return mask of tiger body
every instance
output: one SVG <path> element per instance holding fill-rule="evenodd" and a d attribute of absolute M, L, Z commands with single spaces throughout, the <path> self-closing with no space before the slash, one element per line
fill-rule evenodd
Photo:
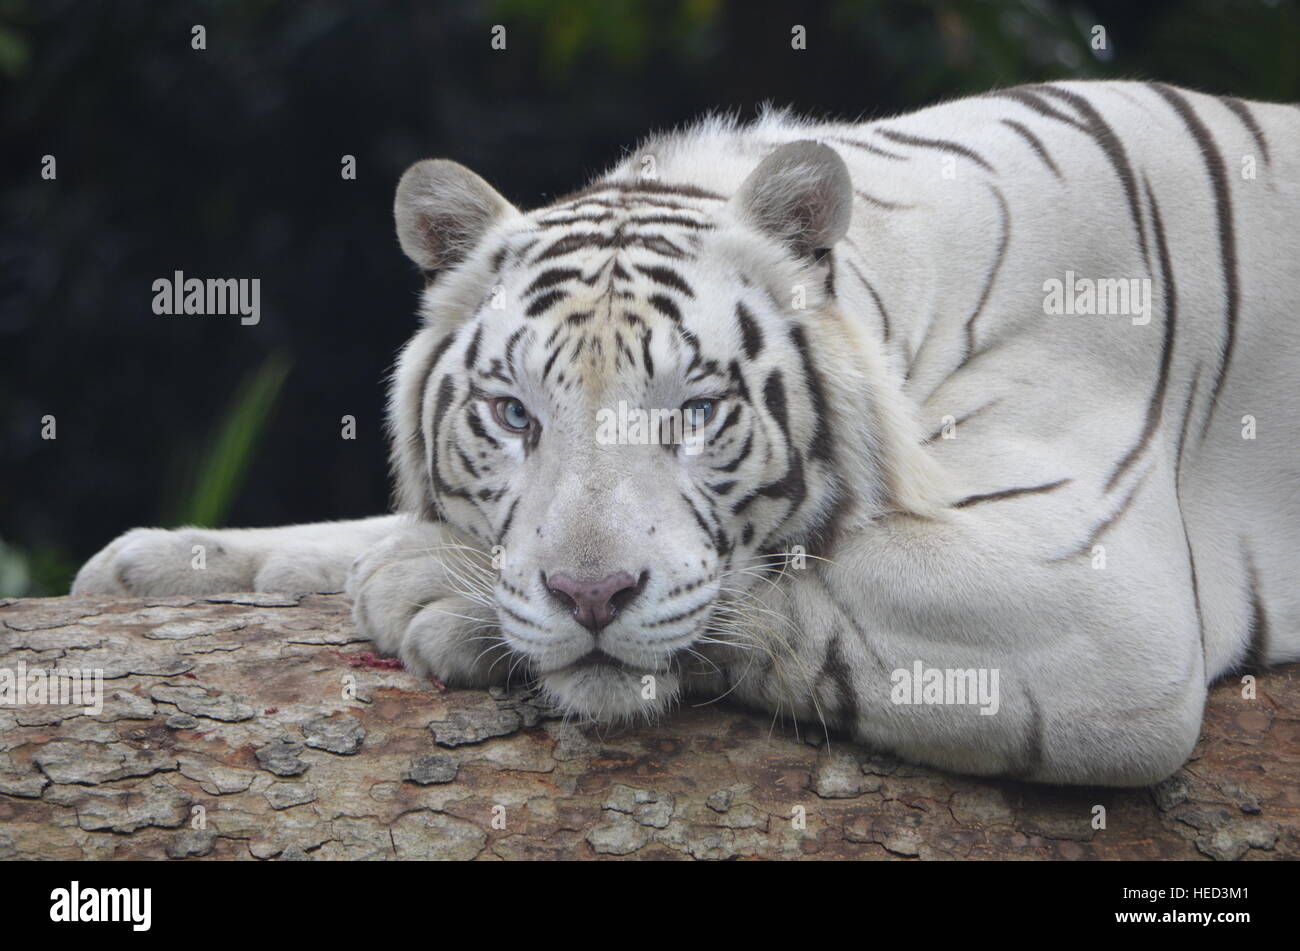
<path fill-rule="evenodd" d="M 949 770 L 1053 782 L 1129 785 L 1157 781 L 1181 766 L 1196 741 L 1208 684 L 1229 672 L 1300 658 L 1300 609 L 1292 566 L 1300 543 L 1297 282 L 1300 272 L 1300 110 L 1136 83 L 1062 83 L 1006 90 L 867 124 L 817 124 L 770 113 L 749 126 L 719 119 L 648 141 L 584 190 L 524 215 L 459 165 L 421 162 L 399 185 L 396 212 L 402 247 L 432 278 L 422 298 L 423 326 L 403 351 L 392 383 L 390 417 L 399 514 L 358 522 L 253 530 L 128 533 L 83 567 L 74 590 L 158 593 L 243 589 L 349 590 L 361 629 L 413 668 L 465 686 L 532 678 L 569 711 L 614 720 L 723 696 Z M 595 439 L 600 414 L 618 406 L 691 409 L 703 427 L 699 446 Z M 936 702 L 898 687 L 913 670 L 996 672 L 996 703 Z M 1079 279 L 1138 287 L 1122 315 L 1049 312 L 1049 288 Z M 188 569 L 192 541 L 218 539 L 223 555 L 202 574 Z"/>

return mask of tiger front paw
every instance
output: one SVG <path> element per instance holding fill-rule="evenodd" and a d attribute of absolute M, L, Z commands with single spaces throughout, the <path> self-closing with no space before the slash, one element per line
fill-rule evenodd
<path fill-rule="evenodd" d="M 146 596 L 191 595 L 252 590 L 258 564 L 252 554 L 221 540 L 215 532 L 193 529 L 172 530 L 136 528 L 120 536 L 86 562 L 76 576 L 71 591 L 72 595 L 107 594 Z"/>
<path fill-rule="evenodd" d="M 355 561 L 346 588 L 353 601 L 353 615 L 359 631 L 372 640 L 381 652 L 399 656 L 409 670 L 452 686 L 479 687 L 505 682 L 519 659 L 509 651 L 499 632 L 486 561 L 445 545 L 433 526 L 401 533 L 380 543 Z"/>

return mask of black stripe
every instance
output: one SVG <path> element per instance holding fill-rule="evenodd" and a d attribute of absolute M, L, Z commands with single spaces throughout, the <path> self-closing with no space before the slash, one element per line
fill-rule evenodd
<path fill-rule="evenodd" d="M 679 259 L 691 257 L 683 250 L 661 235 L 646 235 L 635 233 L 627 233 L 619 229 L 619 246 L 638 246 L 661 256 Z"/>
<path fill-rule="evenodd" d="M 1149 254 L 1137 191 L 1136 180 L 1123 145 L 1116 133 L 1086 98 L 1078 94 L 1050 86 L 1042 86 L 1042 91 L 1072 105 L 1085 120 L 1082 129 L 1090 135 L 1103 150 L 1120 180 L 1127 200 L 1131 217 L 1138 236 L 1141 251 L 1146 267 L 1150 269 Z"/>
<path fill-rule="evenodd" d="M 517 496 L 512 502 L 507 512 L 501 528 L 498 533 L 497 540 L 497 544 L 500 545 L 504 543 L 507 534 L 512 524 L 520 498 Z"/>
<path fill-rule="evenodd" d="M 472 478 L 478 478 L 478 472 L 472 461 L 466 453 L 459 447 L 456 448 L 457 455 L 463 467 Z M 480 492 L 480 499 L 485 497 Z"/>
<path fill-rule="evenodd" d="M 1246 669 L 1259 673 L 1267 669 L 1269 665 L 1270 630 L 1259 583 L 1259 579 L 1253 555 L 1249 548 L 1243 541 L 1242 548 L 1247 569 L 1248 591 L 1248 600 L 1251 610 L 1248 629 L 1248 644 L 1245 656 Z"/>
<path fill-rule="evenodd" d="M 790 328 L 789 335 L 792 343 L 799 352 L 804 378 L 808 388 L 812 412 L 817 419 L 813 437 L 809 449 L 810 459 L 826 461 L 832 457 L 832 440 L 830 422 L 830 413 L 821 376 L 816 370 L 803 328 L 797 325 Z"/>
<path fill-rule="evenodd" d="M 715 443 L 722 436 L 738 421 L 742 413 L 742 408 L 744 404 L 736 404 L 729 412 L 727 416 L 714 434 Z"/>
<path fill-rule="evenodd" d="M 556 360 L 562 351 L 566 340 L 553 349 L 544 366 L 543 380 L 546 380 Z"/>
<path fill-rule="evenodd" d="M 509 368 L 512 374 L 518 375 L 516 370 L 515 357 L 515 350 L 519 342 L 528 331 L 529 328 L 524 327 L 520 327 L 508 339 L 506 349 L 506 364 Z"/>
<path fill-rule="evenodd" d="M 837 697 L 836 708 L 841 724 L 846 726 L 855 724 L 859 716 L 859 709 L 856 696 L 851 683 L 849 667 L 843 656 L 841 634 L 837 632 L 830 639 L 817 680 L 828 679 L 834 685 Z"/>
<path fill-rule="evenodd" d="M 873 206 L 886 210 L 909 210 L 915 207 L 914 205 L 889 201 L 874 196 L 860 189 L 855 189 L 854 192 L 857 197 L 864 202 Z"/>
<path fill-rule="evenodd" d="M 1202 367 L 1198 361 L 1188 390 L 1184 408 L 1184 417 L 1175 454 L 1175 476 L 1176 484 L 1180 478 L 1184 448 L 1196 393 L 1201 375 Z"/>
<path fill-rule="evenodd" d="M 1247 104 L 1238 98 L 1221 95 L 1220 100 L 1228 109 L 1234 113 L 1250 132 L 1263 156 L 1266 165 L 1271 165 L 1269 149 L 1266 137 Z"/>
<path fill-rule="evenodd" d="M 666 295 L 660 294 L 653 294 L 648 299 L 648 304 L 675 323 L 680 324 L 682 320 L 681 312 L 674 301 Z"/>
<path fill-rule="evenodd" d="M 655 374 L 655 367 L 650 348 L 653 333 L 650 329 L 646 329 L 641 336 L 641 345 L 643 361 L 648 378 L 653 378 Z"/>
<path fill-rule="evenodd" d="M 499 358 L 492 358 L 487 371 L 480 370 L 476 371 L 483 379 L 494 379 L 509 385 L 513 385 L 515 381 L 512 377 L 507 375 L 505 371 L 506 366 Z"/>
<path fill-rule="evenodd" d="M 1061 173 L 1042 141 L 1030 130 L 1020 122 L 1009 119 L 1002 119 L 1003 123 L 1013 130 L 1024 139 L 1058 179 L 1062 178 Z"/>
<path fill-rule="evenodd" d="M 737 455 L 728 464 L 712 467 L 717 471 L 727 473 L 733 472 L 751 455 L 753 440 L 753 432 L 746 434 L 745 442 Z M 741 411 L 737 409 L 728 418 L 728 422 L 739 417 Z"/>
<path fill-rule="evenodd" d="M 699 220 L 680 215 L 661 214 L 628 217 L 627 223 L 634 226 L 651 225 L 660 225 L 677 226 L 697 230 L 712 230 L 716 227 L 713 223 L 703 220 Z"/>
<path fill-rule="evenodd" d="M 689 510 L 706 537 L 710 539 L 710 546 L 712 545 L 713 531 L 708 524 L 702 515 L 695 506 L 689 497 L 684 494 L 680 494 L 681 499 L 685 502 Z"/>
<path fill-rule="evenodd" d="M 693 290 L 679 274 L 670 268 L 662 266 L 644 266 L 633 264 L 635 269 L 658 284 L 675 289 L 689 298 L 694 298 Z"/>
<path fill-rule="evenodd" d="M 899 143 L 916 147 L 932 149 L 948 152 L 953 152 L 974 162 L 988 172 L 997 172 L 983 157 L 972 149 L 959 143 L 948 140 L 919 137 L 888 129 L 878 129 L 879 134 Z"/>
<path fill-rule="evenodd" d="M 430 429 L 432 440 L 429 467 L 431 478 L 436 492 L 443 495 L 450 495 L 469 499 L 469 494 L 463 490 L 455 488 L 443 480 L 439 471 L 437 445 L 438 435 L 442 422 L 451 406 L 452 398 L 454 394 L 454 383 L 451 373 L 441 379 L 435 403 Z"/>
<path fill-rule="evenodd" d="M 1082 131 L 1087 131 L 1086 126 L 1076 118 L 1060 111 L 1048 102 L 1035 90 L 1049 88 L 1042 86 L 1022 86 L 988 93 L 989 97 L 1010 99 L 1033 110 L 1040 115 L 1072 126 Z"/>
<path fill-rule="evenodd" d="M 1200 378 L 1201 368 L 1199 362 L 1188 389 L 1183 421 L 1175 453 L 1174 486 L 1181 526 L 1183 530 L 1195 610 L 1204 664 L 1205 648 L 1204 620 L 1199 594 L 1199 581 L 1194 552 L 1181 501 L 1181 473 L 1183 453 L 1191 416 L 1192 406 Z"/>
<path fill-rule="evenodd" d="M 531 318 L 539 315 L 564 297 L 568 296 L 565 291 L 556 289 L 545 292 L 531 302 L 525 311 L 525 317 Z"/>
<path fill-rule="evenodd" d="M 1031 689 L 1026 685 L 1025 694 L 1029 710 L 1029 722 L 1022 745 L 1023 751 L 1016 766 L 1015 774 L 1022 778 L 1030 778 L 1036 775 L 1045 758 L 1045 743 L 1046 733 L 1042 709 Z"/>
<path fill-rule="evenodd" d="M 593 248 L 609 248 L 616 242 L 612 236 L 598 232 L 582 232 L 574 234 L 568 234 L 554 242 L 534 257 L 531 263 L 535 265 L 552 258 L 566 255 L 580 249 Z"/>
<path fill-rule="evenodd" d="M 891 323 L 889 315 L 880 297 L 870 282 L 858 267 L 852 261 L 845 259 L 848 266 L 869 293 L 881 316 L 882 326 L 882 336 L 885 343 L 889 342 L 891 335 Z"/>
<path fill-rule="evenodd" d="M 694 199 L 725 200 L 725 196 L 694 185 L 660 182 L 644 179 L 633 182 L 611 181 L 604 180 L 595 182 L 584 188 L 560 197 L 552 205 L 556 207 L 581 203 L 579 202 L 597 203 L 593 196 L 606 192 L 615 192 L 620 200 L 663 195 L 669 195 Z M 677 207 L 669 204 L 666 207 Z"/>
<path fill-rule="evenodd" d="M 1007 489 L 989 493 L 975 494 L 953 503 L 953 508 L 962 508 L 991 501 L 997 501 L 1029 494 L 1046 493 L 1071 483 L 1072 479 L 1066 478 L 1036 486 Z"/>
<path fill-rule="evenodd" d="M 741 400 L 746 403 L 751 402 L 751 397 L 739 364 L 737 360 L 733 360 L 728 364 L 729 375 Z"/>
<path fill-rule="evenodd" d="M 789 423 L 786 396 L 781 370 L 777 369 L 771 372 L 764 382 L 763 391 L 764 404 L 777 423 L 783 434 L 789 440 Z"/>
<path fill-rule="evenodd" d="M 743 348 L 747 358 L 751 360 L 755 359 L 765 345 L 763 335 L 752 315 L 742 302 L 736 302 L 736 316 L 740 328 Z"/>
<path fill-rule="evenodd" d="M 837 487 L 834 491 L 832 504 L 822 506 L 818 521 L 808 532 L 807 554 L 829 560 L 835 551 L 842 530 L 853 505 L 851 498 Z"/>
<path fill-rule="evenodd" d="M 952 426 L 956 427 L 978 416 L 986 410 L 999 403 L 1001 399 L 994 399 L 969 412 L 962 416 L 954 418 Z M 945 427 L 941 426 L 938 430 L 934 431 L 925 441 L 927 444 L 933 442 L 941 437 Z"/>
<path fill-rule="evenodd" d="M 726 196 L 695 185 L 652 181 L 647 179 L 629 183 L 617 182 L 607 183 L 606 187 L 618 189 L 628 196 L 664 194 L 690 198 L 714 200 L 725 200 Z"/>
<path fill-rule="evenodd" d="M 1170 86 L 1154 82 L 1151 87 L 1168 102 L 1183 120 L 1200 151 L 1213 190 L 1220 245 L 1221 264 L 1226 285 L 1226 339 L 1220 364 L 1210 396 L 1209 410 L 1200 435 L 1204 439 L 1218 405 L 1218 398 L 1227 377 L 1235 348 L 1239 300 L 1239 291 L 1235 236 L 1226 168 L 1212 135 L 1184 97 Z"/>
<path fill-rule="evenodd" d="M 863 150 L 880 157 L 897 161 L 908 161 L 907 156 L 887 151 L 869 143 L 840 136 L 830 137 L 830 140 Z"/>
<path fill-rule="evenodd" d="M 807 495 L 807 486 L 804 474 L 804 466 L 802 454 L 796 449 L 792 448 L 788 467 L 782 477 L 774 482 L 766 484 L 745 498 L 732 509 L 733 515 L 738 514 L 745 509 L 758 497 L 789 500 L 789 506 L 782 522 L 775 525 L 771 533 L 760 542 L 760 547 L 765 547 L 773 534 L 783 531 L 783 523 L 803 502 Z"/>
<path fill-rule="evenodd" d="M 1092 528 L 1085 540 L 1068 554 L 1052 560 L 1057 561 L 1079 555 L 1089 553 L 1098 540 L 1117 523 L 1126 514 L 1139 492 L 1150 470 L 1148 469 L 1131 487 L 1128 494 L 1115 510 Z"/>
<path fill-rule="evenodd" d="M 496 605 L 499 610 L 517 622 L 522 624 L 535 630 L 544 632 L 547 630 L 540 625 L 520 615 L 505 605 L 498 601 Z"/>
<path fill-rule="evenodd" d="M 500 443 L 487 432 L 480 419 L 474 406 L 468 406 L 466 414 L 466 419 L 470 429 L 474 436 L 489 443 L 495 449 L 500 449 Z"/>
<path fill-rule="evenodd" d="M 477 359 L 483 328 L 481 324 L 476 326 L 474 334 L 467 348 L 465 356 L 464 365 L 467 370 L 473 369 Z"/>
<path fill-rule="evenodd" d="M 550 268 L 541 272 L 531 283 L 523 293 L 522 297 L 528 297 L 539 291 L 546 289 L 565 281 L 581 277 L 581 270 L 574 268 Z"/>
<path fill-rule="evenodd" d="M 644 622 L 640 625 L 645 628 L 653 628 L 681 621 L 696 615 L 714 605 L 714 600 L 710 598 L 702 603 L 673 615 L 661 617 L 649 622 Z"/>
<path fill-rule="evenodd" d="M 1139 439 L 1121 460 L 1105 484 L 1105 493 L 1112 491 L 1122 475 L 1147 447 L 1160 421 L 1166 396 L 1174 345 L 1177 320 L 1177 293 L 1166 239 L 1158 206 L 1148 180 L 1144 177 L 1144 185 L 1151 214 L 1165 299 L 1165 324 L 1157 382 L 1148 405 L 1145 424 Z"/>
<path fill-rule="evenodd" d="M 614 211 L 607 208 L 601 212 L 575 212 L 552 215 L 539 219 L 539 224 L 546 229 L 558 227 L 565 227 L 580 223 L 602 224 L 614 218 Z"/>
<path fill-rule="evenodd" d="M 975 353 L 975 340 L 974 333 L 976 321 L 981 314 L 988 301 L 1005 259 L 1010 237 L 1010 214 L 1005 198 L 996 186 L 989 186 L 998 202 L 1001 216 L 1000 223 L 1000 237 L 995 259 L 986 279 L 979 299 L 965 325 L 965 352 L 959 366 L 965 363 Z"/>
<path fill-rule="evenodd" d="M 420 372 L 419 398 L 416 402 L 415 411 L 414 431 L 421 464 L 422 466 L 429 452 L 422 419 L 424 401 L 429 385 L 429 381 L 438 364 L 458 335 L 458 331 L 453 331 L 443 338 L 430 354 Z"/>
<path fill-rule="evenodd" d="M 701 364 L 701 357 L 698 337 L 692 332 L 685 329 L 680 329 L 675 336 L 670 338 L 679 348 L 683 342 L 691 349 L 692 353 L 691 359 L 685 371 L 689 373 Z"/>
<path fill-rule="evenodd" d="M 491 273 L 495 274 L 499 271 L 509 250 L 509 244 L 504 244 L 494 252 L 489 261 L 490 269 Z"/>

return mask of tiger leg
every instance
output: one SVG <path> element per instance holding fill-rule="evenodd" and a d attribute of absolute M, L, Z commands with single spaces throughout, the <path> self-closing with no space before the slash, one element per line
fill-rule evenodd
<path fill-rule="evenodd" d="M 400 656 L 408 669 L 456 687 L 480 687 L 507 682 L 512 673 L 527 677 L 527 664 L 520 656 L 511 653 L 500 634 L 493 591 L 497 573 L 490 554 L 458 538 L 441 524 L 411 521 L 404 523 L 357 559 L 349 574 L 345 591 L 353 601 L 353 615 L 359 632 L 370 638 L 381 652 Z"/>
<path fill-rule="evenodd" d="M 855 739 L 913 761 L 960 773 L 1004 776 L 1040 782 L 1126 786 L 1156 783 L 1183 765 L 1197 740 L 1206 692 L 1204 666 L 1193 607 L 1177 577 L 1179 566 L 1153 567 L 1143 577 L 1093 570 L 1086 563 L 1054 564 L 1046 571 L 1016 566 L 973 544 L 914 566 L 908 560 L 933 554 L 865 536 L 839 548 L 831 565 L 812 561 L 806 569 L 786 572 L 778 586 L 760 585 L 755 604 L 785 620 L 751 636 L 751 649 L 737 650 L 729 665 L 727 690 L 747 703 L 852 734 Z M 752 644 L 760 639 L 764 647 L 757 661 Z"/>
<path fill-rule="evenodd" d="M 185 528 L 173 530 L 138 528 L 124 533 L 87 561 L 75 578 L 71 594 L 121 594 L 142 596 L 197 595 L 236 591 L 315 592 L 342 592 L 350 566 L 361 553 L 395 530 L 401 517 L 392 515 L 364 519 L 258 529 L 217 529 Z"/>

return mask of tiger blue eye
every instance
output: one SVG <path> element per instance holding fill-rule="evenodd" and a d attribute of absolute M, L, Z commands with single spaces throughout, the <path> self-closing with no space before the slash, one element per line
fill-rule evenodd
<path fill-rule="evenodd" d="M 715 414 L 716 403 L 713 399 L 702 398 L 689 401 L 682 406 L 684 419 L 687 424 L 697 427 L 707 424 Z"/>
<path fill-rule="evenodd" d="M 531 423 L 531 418 L 521 401 L 514 398 L 504 398 L 495 401 L 493 405 L 495 416 L 502 425 L 509 429 L 516 431 L 523 431 L 528 429 Z"/>

